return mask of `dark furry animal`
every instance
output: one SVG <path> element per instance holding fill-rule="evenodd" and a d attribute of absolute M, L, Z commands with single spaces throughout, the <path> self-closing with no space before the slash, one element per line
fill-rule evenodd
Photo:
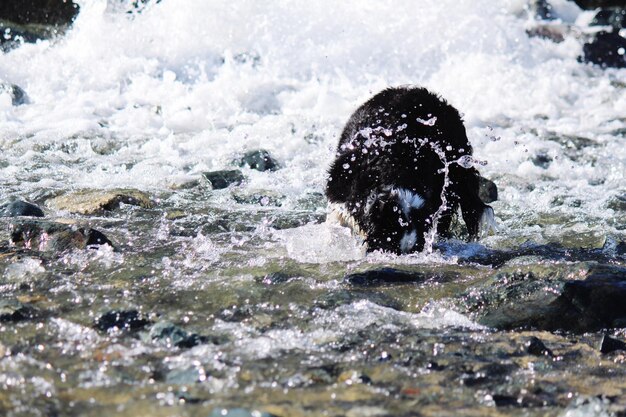
<path fill-rule="evenodd" d="M 326 194 L 330 202 L 341 204 L 340 218 L 351 220 L 364 236 L 368 251 L 381 250 L 399 253 L 422 251 L 429 235 L 448 236 L 453 213 L 460 207 L 470 238 L 476 238 L 481 228 L 495 227 L 492 208 L 479 199 L 479 173 L 472 165 L 472 150 L 459 112 L 444 100 L 424 88 L 402 87 L 387 89 L 377 94 L 354 112 L 342 132 L 335 160 L 330 168 Z"/>

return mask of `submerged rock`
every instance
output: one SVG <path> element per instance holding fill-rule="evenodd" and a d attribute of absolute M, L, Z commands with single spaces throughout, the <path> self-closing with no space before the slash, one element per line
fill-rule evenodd
<path fill-rule="evenodd" d="M 240 170 L 222 170 L 220 171 L 205 172 L 201 175 L 206 179 L 213 189 L 223 189 L 228 187 L 231 185 L 239 185 L 243 182 L 245 178 Z"/>
<path fill-rule="evenodd" d="M 7 300 L 0 300 L 0 322 L 16 322 L 26 320 L 33 318 L 37 315 L 37 310 L 33 307 L 31 305 L 22 303 L 16 300 L 11 299 Z"/>
<path fill-rule="evenodd" d="M 610 67 L 613 68 L 626 68 L 626 39 L 615 32 L 599 32 L 592 41 L 583 45 L 583 55 L 580 59 L 584 62 L 598 65 L 604 68 Z"/>
<path fill-rule="evenodd" d="M 280 168 L 279 164 L 273 158 L 268 151 L 261 149 L 247 152 L 244 156 L 237 161 L 238 166 L 243 167 L 247 166 L 248 167 L 260 171 L 274 171 Z"/>
<path fill-rule="evenodd" d="M 190 348 L 197 345 L 208 342 L 208 338 L 194 333 L 189 333 L 180 327 L 170 322 L 158 322 L 150 329 L 149 334 L 150 339 L 164 344 L 169 347 L 174 346 L 180 348 Z"/>
<path fill-rule="evenodd" d="M 626 297 L 626 268 L 604 265 L 591 267 L 584 280 L 567 280 L 555 279 L 550 282 L 531 273 L 522 274 L 496 275 L 495 282 L 490 282 L 484 290 L 473 289 L 465 298 L 471 308 L 479 310 L 479 323 L 502 330 L 521 329 L 532 329 L 552 331 L 568 331 L 578 333 L 595 331 L 606 328 L 620 328 L 626 326 L 626 305 L 623 301 Z"/>
<path fill-rule="evenodd" d="M 13 245 L 30 249 L 42 251 L 61 251 L 73 249 L 84 249 L 92 245 L 100 245 L 107 244 L 113 247 L 112 243 L 103 233 L 91 228 L 86 229 L 67 224 L 43 221 L 25 221 L 11 224 L 10 229 L 10 240 Z"/>
<path fill-rule="evenodd" d="M 14 84 L 6 83 L 0 83 L 0 94 L 5 93 L 9 94 L 13 106 L 18 106 L 29 103 L 29 99 L 25 91 L 20 87 Z"/>
<path fill-rule="evenodd" d="M 102 331 L 107 331 L 111 329 L 114 329 L 130 331 L 135 331 L 143 329 L 151 323 L 150 321 L 142 317 L 138 311 L 133 309 L 134 310 L 113 310 L 106 313 L 99 317 L 95 322 L 94 327 Z"/>
<path fill-rule="evenodd" d="M 0 217 L 15 217 L 22 216 L 41 217 L 45 216 L 43 211 L 37 206 L 31 203 L 24 201 L 20 200 L 16 200 L 9 203 L 0 206 Z"/>
<path fill-rule="evenodd" d="M 232 194 L 233 199 L 240 204 L 258 205 L 263 206 L 281 207 L 285 196 L 276 192 L 268 190 L 235 190 Z"/>
<path fill-rule="evenodd" d="M 50 199 L 45 203 L 52 209 L 87 215 L 92 215 L 114 210 L 118 208 L 121 203 L 148 208 L 154 207 L 154 202 L 150 199 L 149 195 L 141 191 L 132 189 L 116 189 L 114 190 L 83 190 L 76 192 L 70 193 Z"/>
<path fill-rule="evenodd" d="M 415 283 L 419 283 L 427 280 L 424 273 L 404 271 L 392 268 L 382 268 L 358 273 L 350 274 L 344 277 L 344 281 L 351 285 L 365 287 L 400 284 Z"/>
<path fill-rule="evenodd" d="M 266 412 L 262 412 L 257 410 L 252 410 L 241 408 L 217 408 L 212 410 L 208 417 L 276 417 L 275 415 Z"/>

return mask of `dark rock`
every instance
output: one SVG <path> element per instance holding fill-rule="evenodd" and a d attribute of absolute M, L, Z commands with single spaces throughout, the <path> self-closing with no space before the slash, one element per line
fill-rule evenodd
<path fill-rule="evenodd" d="M 209 183 L 213 189 L 222 189 L 226 188 L 231 185 L 238 185 L 242 183 L 245 179 L 241 171 L 237 170 L 224 170 L 220 171 L 206 172 L 202 174 L 203 176 Z"/>
<path fill-rule="evenodd" d="M 112 242 L 102 233 L 94 229 L 86 229 L 71 225 L 60 223 L 41 221 L 25 221 L 21 222 L 12 223 L 10 227 L 10 237 L 11 243 L 19 247 L 42 251 L 55 251 L 60 252 L 65 250 L 78 249 L 84 249 L 90 246 L 95 245 L 109 244 L 113 247 Z"/>
<path fill-rule="evenodd" d="M 614 68 L 626 68 L 626 39 L 615 32 L 599 32 L 592 41 L 583 45 L 583 56 L 578 59 L 584 62 L 595 64 L 605 68 L 609 67 Z"/>
<path fill-rule="evenodd" d="M 590 25 L 595 26 L 611 26 L 618 30 L 626 27 L 626 8 L 612 8 L 608 9 L 600 9 L 591 22 Z"/>
<path fill-rule="evenodd" d="M 528 4 L 528 8 L 529 12 L 533 18 L 541 20 L 554 20 L 556 17 L 552 7 L 547 0 L 530 0 Z"/>
<path fill-rule="evenodd" d="M 71 23 L 77 15 L 79 11 L 79 6 L 70 0 L 31 0 L 9 1 L 0 1 L 0 19 L 9 21 L 23 25 L 28 24 L 67 25 Z"/>
<path fill-rule="evenodd" d="M 161 342 L 169 347 L 174 346 L 181 348 L 190 348 L 200 344 L 206 343 L 208 342 L 208 338 L 194 333 L 190 334 L 180 327 L 168 322 L 158 322 L 150 330 L 149 335 L 152 340 Z"/>
<path fill-rule="evenodd" d="M 150 324 L 150 321 L 142 317 L 137 310 L 113 310 L 104 314 L 97 319 L 94 326 L 99 330 L 103 331 L 107 331 L 114 328 L 119 330 L 134 331 L 141 330 Z"/>
<path fill-rule="evenodd" d="M 496 201 L 498 198 L 498 192 L 496 184 L 492 181 L 481 176 L 479 176 L 479 196 L 483 202 L 487 204 Z"/>
<path fill-rule="evenodd" d="M 540 152 L 532 158 L 533 165 L 543 168 L 543 169 L 547 169 L 553 160 L 554 159 L 545 153 L 541 152 Z"/>
<path fill-rule="evenodd" d="M 585 10 L 592 10 L 598 8 L 623 7 L 624 7 L 624 0 L 570 0 L 575 2 L 579 7 Z"/>
<path fill-rule="evenodd" d="M 25 91 L 20 87 L 14 84 L 4 83 L 0 83 L 0 94 L 4 92 L 9 94 L 13 106 L 17 106 L 30 103 L 28 97 Z"/>
<path fill-rule="evenodd" d="M 107 244 L 113 247 L 112 243 L 104 234 L 97 230 L 93 229 L 87 229 L 85 233 L 86 239 L 86 246 L 98 245 L 102 245 Z"/>
<path fill-rule="evenodd" d="M 16 300 L 0 300 L 0 322 L 16 322 L 26 320 L 33 318 L 37 315 L 37 310 L 33 307 L 28 304 L 22 303 Z"/>
<path fill-rule="evenodd" d="M 242 158 L 237 161 L 239 167 L 246 167 L 260 171 L 274 171 L 280 168 L 279 164 L 275 161 L 268 151 L 261 149 L 247 152 Z"/>
<path fill-rule="evenodd" d="M 0 206 L 0 217 L 13 217 L 22 216 L 41 217 L 45 216 L 43 211 L 37 206 L 31 203 L 26 202 L 21 200 L 16 200 L 11 202 L 4 205 Z"/>
<path fill-rule="evenodd" d="M 382 268 L 358 273 L 350 274 L 344 277 L 344 281 L 351 285 L 365 287 L 399 284 L 418 283 L 425 281 L 426 277 L 424 273 L 403 271 L 391 268 Z"/>
<path fill-rule="evenodd" d="M 605 333 L 600 344 L 600 353 L 607 354 L 618 350 L 622 351 L 626 351 L 626 343 L 620 340 L 615 339 L 606 334 Z"/>
<path fill-rule="evenodd" d="M 611 198 L 608 203 L 607 206 L 609 208 L 616 211 L 622 211 L 626 212 L 626 194 L 621 194 Z"/>
<path fill-rule="evenodd" d="M 537 356 L 548 356 L 553 357 L 554 355 L 552 351 L 548 348 L 545 345 L 539 338 L 533 336 L 527 343 L 527 353 Z"/>

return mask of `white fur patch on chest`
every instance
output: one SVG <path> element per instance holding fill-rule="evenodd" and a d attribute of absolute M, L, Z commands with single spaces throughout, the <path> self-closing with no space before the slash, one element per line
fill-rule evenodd
<path fill-rule="evenodd" d="M 404 188 L 395 188 L 391 190 L 391 195 L 396 197 L 402 211 L 407 218 L 412 209 L 419 209 L 424 205 L 425 201 L 423 197 L 416 193 Z"/>

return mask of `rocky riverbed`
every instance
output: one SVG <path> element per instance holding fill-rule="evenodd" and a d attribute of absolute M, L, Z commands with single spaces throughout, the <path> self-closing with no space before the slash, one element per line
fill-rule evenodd
<path fill-rule="evenodd" d="M 260 3 L 192 0 L 182 9 L 173 1 L 112 1 L 67 2 L 67 17 L 31 39 L 5 30 L 0 68 L 0 416 L 233 416 L 626 416 L 626 147 L 626 70 L 618 68 L 622 9 L 612 2 L 599 11 L 597 2 L 442 1 L 433 2 L 287 2 L 269 10 Z M 462 111 L 483 179 L 481 197 L 494 207 L 499 232 L 468 244 L 462 221 L 454 225 L 455 239 L 437 241 L 423 253 L 400 256 L 365 252 L 357 237 L 329 220 L 323 188 L 341 127 L 359 104 L 383 87 L 417 83 L 439 93 Z M 21 14 L 9 18 L 14 31 L 38 29 Z M 590 46 L 602 31 L 613 33 L 606 49 Z"/>

